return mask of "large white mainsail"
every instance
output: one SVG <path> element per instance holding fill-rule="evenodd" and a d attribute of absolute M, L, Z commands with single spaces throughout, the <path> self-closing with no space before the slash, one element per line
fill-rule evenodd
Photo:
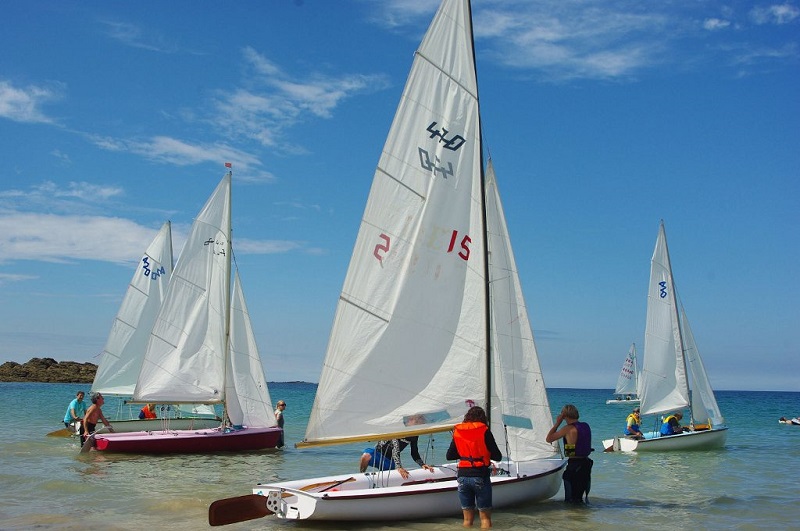
<path fill-rule="evenodd" d="M 116 316 L 104 349 L 91 390 L 109 395 L 132 395 L 134 390 L 151 330 L 166 293 L 173 267 L 171 225 L 168 220 L 163 225 L 145 252 L 138 264 Z"/>
<path fill-rule="evenodd" d="M 485 404 L 486 355 L 484 242 L 482 216 L 480 125 L 469 12 L 464 2 L 444 2 L 418 50 L 377 169 L 339 301 L 317 393 L 306 434 L 306 443 L 332 442 L 350 439 L 371 439 L 408 431 L 409 418 L 424 414 L 424 423 L 415 427 L 420 430 L 445 429 L 460 421 L 470 402 Z"/>
<path fill-rule="evenodd" d="M 486 219 L 488 238 L 491 303 L 491 349 L 493 356 L 493 388 L 491 404 L 491 429 L 504 453 L 513 461 L 524 461 L 555 456 L 554 446 L 545 442 L 545 436 L 552 422 L 551 412 L 513 252 L 496 180 L 493 164 L 489 159 L 486 172 Z"/>
<path fill-rule="evenodd" d="M 172 275 L 165 299 L 152 330 L 143 364 L 134 393 L 134 401 L 166 403 L 222 403 L 224 399 L 230 296 L 231 249 L 230 244 L 231 175 L 229 171 L 225 176 L 196 218 Z"/>
<path fill-rule="evenodd" d="M 685 408 L 690 404 L 690 398 L 678 315 L 677 298 L 675 290 L 663 221 L 660 227 L 654 252 L 652 257 L 646 322 L 644 356 L 642 370 L 641 397 L 641 415 L 654 414 Z"/>
<path fill-rule="evenodd" d="M 277 425 L 262 365 L 251 324 L 238 269 L 235 273 L 231 305 L 230 352 L 227 373 L 226 402 L 226 410 L 231 423 L 235 426 L 263 427 Z"/>

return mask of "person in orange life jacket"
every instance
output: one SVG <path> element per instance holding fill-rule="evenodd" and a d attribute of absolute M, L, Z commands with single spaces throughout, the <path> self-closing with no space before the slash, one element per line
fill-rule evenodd
<path fill-rule="evenodd" d="M 587 501 L 591 485 L 591 470 L 594 462 L 587 456 L 594 450 L 591 446 L 591 430 L 587 423 L 578 421 L 579 413 L 576 407 L 570 403 L 563 407 L 561 412 L 558 416 L 554 425 L 549 431 L 546 437 L 546 442 L 551 443 L 563 438 L 565 454 L 568 458 L 568 464 L 562 477 L 565 491 L 565 502 L 583 503 L 584 494 Z M 559 427 L 563 421 L 567 421 L 564 427 L 559 429 Z"/>
<path fill-rule="evenodd" d="M 434 467 L 426 464 L 420 455 L 418 445 L 418 436 L 408 436 L 400 439 L 383 440 L 379 441 L 375 447 L 365 449 L 360 459 L 360 472 L 365 472 L 368 466 L 372 466 L 382 471 L 397 469 L 403 479 L 409 478 L 409 473 L 402 465 L 400 454 L 407 446 L 410 446 L 411 457 L 420 467 L 434 473 Z M 413 416 L 408 420 L 407 425 L 415 425 L 423 423 L 422 416 Z"/>
<path fill-rule="evenodd" d="M 146 404 L 140 411 L 138 415 L 139 419 L 156 419 L 157 417 L 155 404 Z"/>
<path fill-rule="evenodd" d="M 459 498 L 462 509 L 464 527 L 472 527 L 476 506 L 479 513 L 482 529 L 491 528 L 492 490 L 490 478 L 493 466 L 491 460 L 498 461 L 502 459 L 502 455 L 488 426 L 488 421 L 485 411 L 479 406 L 473 406 L 467 412 L 462 423 L 455 426 L 453 433 L 453 439 L 445 455 L 448 460 L 459 459 L 457 477 Z"/>
<path fill-rule="evenodd" d="M 633 409 L 633 412 L 629 415 L 626 420 L 626 427 L 623 434 L 630 438 L 637 439 L 643 439 L 644 437 L 640 430 L 640 409 L 638 406 Z"/>

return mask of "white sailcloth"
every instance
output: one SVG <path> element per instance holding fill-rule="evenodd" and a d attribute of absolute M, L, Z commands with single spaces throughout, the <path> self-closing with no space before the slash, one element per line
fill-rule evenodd
<path fill-rule="evenodd" d="M 691 377 L 691 397 L 692 419 L 700 423 L 709 423 L 713 426 L 723 426 L 725 422 L 716 400 L 706 371 L 701 358 L 683 306 L 680 310 L 683 342 L 688 371 Z"/>
<path fill-rule="evenodd" d="M 230 301 L 230 240 L 231 174 L 227 173 L 195 220 L 175 268 L 164 301 L 152 330 L 143 364 L 134 393 L 134 400 L 144 402 L 173 403 L 220 403 L 224 401 L 227 335 Z"/>
<path fill-rule="evenodd" d="M 170 222 L 165 222 L 145 252 L 138 264 L 116 316 L 107 340 L 91 390 L 109 395 L 132 395 L 142 366 L 142 361 L 152 327 L 165 296 L 173 268 L 171 228 Z"/>
<path fill-rule="evenodd" d="M 275 426 L 276 421 L 257 345 L 255 340 L 238 270 L 234 273 L 234 279 L 231 306 L 230 351 L 227 371 L 226 408 L 229 419 L 234 426 L 262 427 Z"/>
<path fill-rule="evenodd" d="M 484 258 L 481 215 L 480 158 L 480 134 L 477 93 L 468 15 L 460 2 L 447 4 L 452 9 L 435 19 L 417 54 L 376 171 L 339 301 L 316 397 L 306 433 L 306 443 L 381 436 L 407 431 L 410 417 L 423 414 L 426 428 L 442 428 L 458 423 L 471 402 L 484 404 L 486 376 Z"/>
<path fill-rule="evenodd" d="M 636 360 L 636 351 L 635 344 L 632 344 L 627 355 L 618 378 L 615 390 L 616 395 L 638 395 L 638 374 L 639 372 Z"/>
<path fill-rule="evenodd" d="M 493 360 L 493 386 L 491 416 L 491 429 L 500 446 L 512 461 L 525 461 L 556 456 L 554 447 L 544 439 L 552 423 L 551 412 L 513 252 L 496 180 L 493 164 L 489 159 L 486 172 L 486 204 L 489 253 L 491 306 L 491 332 Z"/>

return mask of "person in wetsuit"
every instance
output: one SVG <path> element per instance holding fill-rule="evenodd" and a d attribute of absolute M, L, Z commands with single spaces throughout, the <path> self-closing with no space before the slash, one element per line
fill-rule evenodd
<path fill-rule="evenodd" d="M 551 443 L 560 439 L 564 439 L 564 452 L 569 461 L 562 477 L 565 491 L 565 501 L 575 503 L 583 503 L 585 497 L 587 501 L 591 485 L 591 470 L 594 462 L 587 456 L 594 450 L 591 446 L 591 430 L 587 423 L 579 421 L 579 412 L 573 404 L 566 404 L 558 416 L 555 423 L 546 436 L 546 442 Z M 560 425 L 566 420 L 566 425 L 559 429 Z"/>

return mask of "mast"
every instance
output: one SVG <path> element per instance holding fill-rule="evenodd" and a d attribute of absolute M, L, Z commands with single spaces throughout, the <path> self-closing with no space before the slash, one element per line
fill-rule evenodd
<path fill-rule="evenodd" d="M 223 371 L 223 414 L 223 420 L 228 420 L 227 401 L 226 390 L 228 366 L 230 358 L 230 335 L 232 314 L 231 307 L 231 277 L 232 255 L 232 241 L 231 243 L 232 232 L 232 170 L 229 169 L 227 176 L 230 196 L 228 212 L 227 213 L 228 232 L 227 237 L 226 260 L 227 273 L 225 285 L 226 289 L 226 302 L 225 311 L 227 312 L 225 336 L 225 345 Z M 226 163 L 226 167 L 231 168 L 230 163 Z"/>
<path fill-rule="evenodd" d="M 669 251 L 665 228 L 663 218 L 661 221 L 661 231 L 664 236 L 664 244 L 669 263 L 669 276 L 671 281 L 674 301 L 673 307 L 674 317 L 677 324 L 678 343 L 681 353 L 681 358 L 688 388 L 688 369 L 686 361 L 686 351 L 684 345 L 683 335 L 680 314 L 678 308 L 678 298 L 676 286 L 671 264 L 671 259 Z M 692 412 L 692 390 L 689 388 L 689 405 L 690 417 L 693 423 Z"/>

